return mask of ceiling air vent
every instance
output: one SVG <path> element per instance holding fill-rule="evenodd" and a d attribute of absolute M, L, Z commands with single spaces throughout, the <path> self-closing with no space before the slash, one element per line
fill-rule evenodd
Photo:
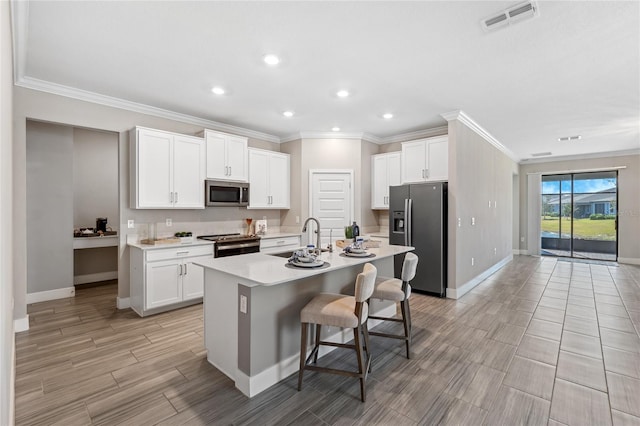
<path fill-rule="evenodd" d="M 499 12 L 483 20 L 482 21 L 482 26 L 484 31 L 487 32 L 506 27 L 517 22 L 535 17 L 539 15 L 538 5 L 532 1 L 526 1 L 528 2 L 521 3 Z"/>
<path fill-rule="evenodd" d="M 541 152 L 537 153 L 532 153 L 531 156 L 533 157 L 537 157 L 548 156 L 552 155 L 552 152 Z"/>

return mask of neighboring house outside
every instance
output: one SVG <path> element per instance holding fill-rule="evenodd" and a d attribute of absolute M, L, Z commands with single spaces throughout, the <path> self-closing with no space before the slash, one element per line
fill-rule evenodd
<path fill-rule="evenodd" d="M 573 218 L 588 218 L 592 214 L 614 215 L 617 214 L 617 198 L 616 187 L 605 189 L 595 193 L 581 194 L 574 194 L 573 199 L 574 207 Z M 571 198 L 571 194 L 563 194 L 561 195 L 547 195 L 543 196 L 543 215 L 564 216 L 568 216 L 568 211 L 566 206 L 570 206 Z"/>

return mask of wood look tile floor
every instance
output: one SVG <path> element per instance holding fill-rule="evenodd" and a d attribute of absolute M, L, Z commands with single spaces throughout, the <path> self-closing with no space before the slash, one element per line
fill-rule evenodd
<path fill-rule="evenodd" d="M 440 424 L 469 425 L 527 424 L 540 425 L 640 425 L 640 267 L 567 262 L 549 258 L 519 256 L 459 300 L 441 299 L 414 293 L 410 300 L 414 337 L 411 361 L 406 359 L 402 342 L 372 336 L 373 370 L 367 382 L 368 402 L 360 403 L 358 382 L 350 378 L 307 372 L 302 392 L 298 392 L 296 374 L 249 400 L 235 388 L 233 382 L 205 361 L 202 305 L 198 305 L 145 318 L 115 307 L 117 283 L 77 290 L 76 297 L 29 305 L 30 330 L 16 335 L 16 425 L 162 424 L 351 425 L 370 424 L 393 425 Z M 321 360 L 325 363 L 355 368 L 353 353 L 336 349 Z M 379 326 L 390 331 L 398 324 Z"/>

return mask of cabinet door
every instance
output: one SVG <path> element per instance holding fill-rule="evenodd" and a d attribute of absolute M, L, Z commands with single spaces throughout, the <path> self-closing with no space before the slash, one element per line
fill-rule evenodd
<path fill-rule="evenodd" d="M 249 149 L 249 175 L 250 189 L 249 200 L 250 202 L 248 208 L 268 208 L 270 199 L 269 186 L 269 153 L 262 150 Z"/>
<path fill-rule="evenodd" d="M 196 298 L 203 297 L 204 281 L 204 268 L 198 265 L 191 263 L 195 260 L 206 259 L 210 259 L 212 256 L 203 256 L 184 260 L 182 280 L 182 290 L 183 300 L 188 300 Z"/>
<path fill-rule="evenodd" d="M 206 146 L 206 177 L 209 179 L 229 179 L 228 174 L 228 170 L 226 166 L 226 137 L 225 135 L 213 132 L 205 132 Z"/>
<path fill-rule="evenodd" d="M 432 181 L 448 180 L 448 137 L 431 140 L 427 142 L 427 173 L 426 171 L 427 180 Z"/>
<path fill-rule="evenodd" d="M 290 206 L 290 159 L 289 155 L 283 154 L 273 153 L 270 155 L 269 170 L 269 182 L 270 202 L 269 207 L 272 208 L 288 209 Z"/>
<path fill-rule="evenodd" d="M 179 260 L 169 260 L 156 262 L 147 263 L 146 268 L 145 293 L 145 309 L 151 309 L 180 302 L 182 301 L 181 270 Z"/>
<path fill-rule="evenodd" d="M 401 152 L 395 152 L 393 153 L 389 153 L 387 157 L 387 173 L 388 177 L 387 188 L 387 196 L 388 194 L 388 186 L 396 186 L 402 184 L 401 171 Z M 387 208 L 388 206 L 388 198 L 387 200 Z"/>
<path fill-rule="evenodd" d="M 204 155 L 205 151 L 204 146 L 204 141 L 199 138 L 183 136 L 175 136 L 174 143 L 174 207 L 181 208 L 204 208 L 204 174 L 205 160 Z"/>
<path fill-rule="evenodd" d="M 387 172 L 388 156 L 384 154 L 372 156 L 372 175 L 371 179 L 372 185 L 372 209 L 383 209 L 387 208 L 386 202 L 388 194 L 388 183 Z"/>
<path fill-rule="evenodd" d="M 137 176 L 131 179 L 137 178 L 137 197 L 136 208 L 172 208 L 171 195 L 173 178 L 172 174 L 173 162 L 172 148 L 173 144 L 173 135 L 158 131 L 143 129 L 137 129 L 137 143 L 136 158 L 131 161 L 137 161 Z"/>
<path fill-rule="evenodd" d="M 423 140 L 408 142 L 402 144 L 402 156 L 401 160 L 402 164 L 402 183 L 421 182 L 425 181 L 426 157 L 426 146 Z"/>
<path fill-rule="evenodd" d="M 226 178 L 230 180 L 248 182 L 248 143 L 247 138 L 228 135 L 226 143 L 226 155 L 228 170 L 228 174 Z"/>

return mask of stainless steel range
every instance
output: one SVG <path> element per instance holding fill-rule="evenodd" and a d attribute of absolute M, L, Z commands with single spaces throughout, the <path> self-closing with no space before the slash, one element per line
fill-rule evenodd
<path fill-rule="evenodd" d="M 201 239 L 215 242 L 214 247 L 214 258 L 252 253 L 256 253 L 260 251 L 260 237 L 253 235 L 242 235 L 239 233 L 234 233 L 230 234 L 222 234 L 198 236 L 198 239 Z"/>

